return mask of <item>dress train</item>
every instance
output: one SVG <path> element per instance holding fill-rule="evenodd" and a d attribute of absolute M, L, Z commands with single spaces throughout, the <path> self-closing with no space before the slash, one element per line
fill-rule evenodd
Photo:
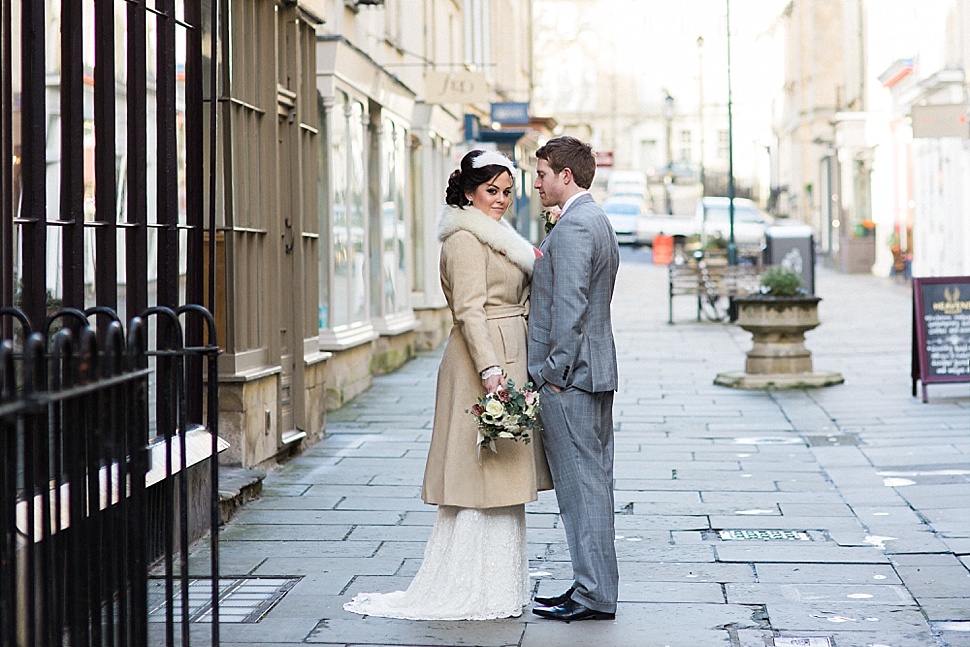
<path fill-rule="evenodd" d="M 519 616 L 530 599 L 524 504 L 500 508 L 476 509 L 440 506 L 425 550 L 423 562 L 407 590 L 387 593 L 360 593 L 343 606 L 345 610 L 364 615 L 415 620 L 484 620 Z"/>

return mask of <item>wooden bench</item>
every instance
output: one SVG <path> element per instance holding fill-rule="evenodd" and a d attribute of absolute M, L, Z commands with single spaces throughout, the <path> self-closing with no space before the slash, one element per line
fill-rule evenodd
<path fill-rule="evenodd" d="M 702 311 L 710 320 L 724 320 L 727 316 L 727 302 L 734 297 L 746 295 L 757 291 L 765 266 L 743 265 L 707 264 L 703 263 L 673 264 L 668 266 L 669 295 L 668 300 L 669 315 L 668 322 L 673 324 L 673 301 L 676 296 L 692 296 L 696 297 L 697 313 L 697 321 L 701 320 Z"/>

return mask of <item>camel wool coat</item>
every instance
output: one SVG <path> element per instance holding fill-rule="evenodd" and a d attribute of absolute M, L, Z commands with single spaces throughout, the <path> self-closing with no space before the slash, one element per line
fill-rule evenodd
<path fill-rule="evenodd" d="M 536 249 L 504 221 L 497 221 L 473 207 L 462 209 L 446 207 L 439 222 L 441 284 L 454 320 L 438 371 L 433 429 L 421 496 L 426 503 L 479 509 L 517 505 L 536 500 L 538 491 L 552 488 L 552 481 L 538 432 L 532 435 L 531 443 L 498 438 L 495 453 L 487 448 L 477 451 L 477 422 L 469 410 L 484 394 L 480 371 L 498 365 L 519 388 L 528 382 L 526 343 L 529 285 Z"/>

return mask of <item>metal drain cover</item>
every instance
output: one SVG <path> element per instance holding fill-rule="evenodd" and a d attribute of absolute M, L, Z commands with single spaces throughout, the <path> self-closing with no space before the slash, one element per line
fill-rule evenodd
<path fill-rule="evenodd" d="M 726 541 L 766 541 L 777 540 L 800 541 L 812 541 L 807 532 L 798 530 L 774 530 L 752 529 L 742 529 L 740 530 L 720 530 L 718 533 L 720 539 Z"/>
<path fill-rule="evenodd" d="M 301 578 L 229 578 L 219 580 L 219 623 L 257 623 Z M 203 623 L 212 621 L 211 579 L 190 579 L 188 586 L 189 610 L 189 621 Z M 151 578 L 149 582 L 148 598 L 149 608 L 149 622 L 166 622 L 165 578 Z M 171 602 L 175 622 L 181 622 L 182 600 L 181 583 L 177 578 L 174 583 L 174 594 Z"/>
<path fill-rule="evenodd" d="M 832 647 L 831 638 L 827 637 L 788 637 L 778 636 L 773 639 L 773 647 Z"/>

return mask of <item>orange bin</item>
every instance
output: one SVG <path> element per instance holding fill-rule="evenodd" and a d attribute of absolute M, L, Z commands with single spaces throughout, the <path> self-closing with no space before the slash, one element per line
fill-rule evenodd
<path fill-rule="evenodd" d="M 652 248 L 653 264 L 668 265 L 673 262 L 674 248 L 674 236 L 659 234 L 653 238 Z"/>

